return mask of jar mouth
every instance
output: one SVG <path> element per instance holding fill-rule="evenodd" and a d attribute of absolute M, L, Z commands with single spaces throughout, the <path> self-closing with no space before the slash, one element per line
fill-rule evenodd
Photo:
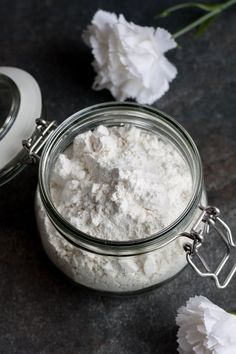
<path fill-rule="evenodd" d="M 42 152 L 39 168 L 39 187 L 40 195 L 48 216 L 53 224 L 60 234 L 72 243 L 90 251 L 107 254 L 126 255 L 143 253 L 144 249 L 148 252 L 153 249 L 164 245 L 173 240 L 181 227 L 191 219 L 191 215 L 199 204 L 202 192 L 202 166 L 200 156 L 195 143 L 185 129 L 176 121 L 164 113 L 154 108 L 134 103 L 126 103 L 112 102 L 91 106 L 80 111 L 74 114 L 67 119 L 56 129 L 47 142 Z M 141 239 L 122 241 L 118 241 L 106 240 L 91 236 L 81 231 L 74 226 L 61 215 L 55 206 L 52 200 L 50 190 L 50 173 L 59 154 L 65 150 L 72 142 L 76 135 L 92 129 L 101 124 L 107 126 L 118 126 L 126 124 L 131 124 L 137 127 L 150 132 L 154 131 L 167 137 L 178 149 L 188 164 L 192 175 L 192 193 L 189 201 L 183 212 L 169 225 L 156 233 Z"/>

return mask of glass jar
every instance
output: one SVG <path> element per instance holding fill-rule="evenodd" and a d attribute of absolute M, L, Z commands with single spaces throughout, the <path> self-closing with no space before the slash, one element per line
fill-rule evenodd
<path fill-rule="evenodd" d="M 199 239 L 193 247 L 192 231 L 198 220 L 204 218 L 207 204 L 207 200 L 203 181 L 202 166 L 199 154 L 195 145 L 188 133 L 176 122 L 166 115 L 152 108 L 128 103 L 108 103 L 87 108 L 75 114 L 60 125 L 47 142 L 41 156 L 39 168 L 39 186 L 36 199 L 36 212 L 40 234 L 46 252 L 55 265 L 74 281 L 90 288 L 107 292 L 124 293 L 135 292 L 158 285 L 173 277 L 186 266 L 188 259 L 186 255 L 191 255 L 194 247 L 200 246 L 201 232 L 199 232 Z M 125 124 L 131 124 L 150 133 L 161 135 L 165 139 L 174 144 L 189 166 L 192 177 L 192 195 L 187 207 L 177 220 L 160 232 L 149 237 L 133 241 L 108 241 L 92 237 L 80 231 L 63 218 L 53 204 L 50 193 L 50 179 L 52 168 L 60 153 L 70 146 L 75 136 L 96 127 L 101 124 L 107 126 L 119 126 Z"/>
<path fill-rule="evenodd" d="M 236 265 L 232 268 L 223 284 L 219 280 L 219 275 L 229 257 L 231 248 L 235 247 L 229 227 L 220 219 L 218 208 L 207 206 L 207 199 L 204 185 L 201 160 L 197 149 L 192 139 L 182 126 L 165 114 L 153 108 L 132 103 L 116 103 L 112 102 L 93 106 L 80 111 L 67 119 L 57 128 L 54 122 L 49 123 L 41 119 L 37 120 L 37 128 L 28 140 L 23 140 L 24 159 L 17 162 L 17 167 L 40 160 L 38 177 L 39 181 L 36 197 L 35 208 L 38 227 L 43 246 L 48 256 L 55 265 L 74 282 L 99 291 L 123 294 L 137 292 L 159 285 L 175 276 L 189 263 L 200 276 L 213 278 L 220 289 L 226 287 L 236 270 Z M 93 237 L 78 230 L 60 214 L 53 203 L 50 191 L 50 180 L 53 167 L 60 153 L 70 146 L 73 140 L 77 135 L 93 129 L 101 124 L 108 127 L 130 124 L 153 134 L 157 134 L 175 146 L 186 162 L 191 172 L 192 180 L 192 194 L 187 206 L 177 219 L 164 229 L 159 232 L 148 237 L 132 241 L 111 241 Z M 215 271 L 211 271 L 199 251 L 205 238 L 213 228 L 227 246 L 227 252 Z M 11 178 L 11 169 L 0 170 L 0 185 Z M 12 175 L 16 174 L 16 169 L 12 168 Z M 196 258 L 202 263 L 195 263 Z"/>

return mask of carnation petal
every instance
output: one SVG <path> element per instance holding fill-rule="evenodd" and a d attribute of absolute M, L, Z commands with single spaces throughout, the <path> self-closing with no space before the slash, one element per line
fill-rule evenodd
<path fill-rule="evenodd" d="M 167 52 L 167 51 L 176 47 L 177 47 L 177 43 L 168 31 L 162 28 L 157 28 L 154 35 L 156 40 L 156 44 L 157 44 L 159 50 L 163 53 Z"/>
<path fill-rule="evenodd" d="M 135 79 L 133 80 L 129 80 L 124 83 L 123 82 L 122 89 L 123 93 L 124 91 L 125 96 L 130 98 L 134 98 L 138 97 L 140 89 L 140 84 L 141 83 L 137 82 L 137 78 L 135 81 Z"/>
<path fill-rule="evenodd" d="M 186 306 L 181 307 L 178 311 L 178 314 L 176 318 L 176 322 L 179 326 L 177 337 L 178 337 L 177 341 L 179 345 L 178 352 L 185 354 L 189 353 L 204 354 L 232 354 L 235 352 L 236 344 L 236 317 L 226 312 L 202 296 L 195 296 L 197 297 L 191 298 L 187 301 Z"/>
<path fill-rule="evenodd" d="M 113 13 L 108 12 L 103 10 L 98 10 L 95 14 L 92 20 L 92 24 L 99 30 L 103 32 L 106 31 L 107 31 L 107 27 L 112 25 L 116 23 L 117 21 L 117 16 Z"/>
<path fill-rule="evenodd" d="M 177 74 L 177 70 L 175 66 L 171 63 L 163 56 L 162 56 L 159 61 L 160 66 L 161 66 L 164 73 L 165 73 L 166 77 L 169 82 L 173 80 L 176 76 Z"/>

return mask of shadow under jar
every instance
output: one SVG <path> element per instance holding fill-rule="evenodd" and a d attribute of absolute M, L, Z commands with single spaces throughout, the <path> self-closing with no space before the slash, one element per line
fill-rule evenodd
<path fill-rule="evenodd" d="M 48 256 L 59 269 L 75 282 L 96 290 L 117 293 L 129 293 L 136 292 L 159 285 L 173 277 L 185 267 L 187 263 L 186 253 L 188 249 L 187 244 L 191 247 L 193 240 L 189 236 L 193 227 L 202 215 L 207 203 L 202 174 L 202 166 L 199 154 L 195 145 L 188 133 L 176 122 L 162 113 L 154 109 L 129 103 L 108 103 L 87 108 L 75 114 L 60 125 L 46 143 L 41 156 L 39 168 L 39 185 L 36 196 L 36 213 L 39 230 L 44 248 Z M 121 126 L 125 124 L 129 124 L 152 134 L 156 134 L 176 147 L 188 166 L 192 177 L 192 190 L 190 199 L 186 208 L 169 226 L 159 232 L 148 237 L 130 241 L 112 241 L 90 236 L 77 229 L 59 213 L 53 202 L 50 189 L 50 182 L 53 168 L 59 155 L 72 144 L 74 138 L 78 135 L 102 125 L 108 127 Z"/>

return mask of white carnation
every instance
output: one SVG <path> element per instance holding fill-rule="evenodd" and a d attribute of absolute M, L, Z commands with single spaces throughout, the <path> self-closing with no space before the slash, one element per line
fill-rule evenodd
<path fill-rule="evenodd" d="M 94 16 L 91 24 L 83 34 L 84 41 L 91 47 L 94 58 L 93 66 L 97 74 L 93 87 L 94 89 L 99 90 L 106 88 L 110 90 L 115 99 L 122 101 L 128 98 L 136 99 L 140 104 L 151 104 L 163 95 L 169 88 L 169 83 L 175 78 L 177 71 L 175 67 L 165 58 L 164 53 L 171 49 L 176 47 L 177 44 L 169 32 L 161 28 L 154 29 L 153 27 L 142 27 L 126 21 L 122 14 L 118 18 L 115 14 L 100 10 L 98 10 Z"/>
<path fill-rule="evenodd" d="M 203 296 L 196 296 L 187 301 L 186 306 L 181 307 L 178 311 L 176 322 L 179 327 L 178 333 L 179 353 L 186 354 L 231 354 L 236 353 L 236 317 L 226 312 Z"/>

